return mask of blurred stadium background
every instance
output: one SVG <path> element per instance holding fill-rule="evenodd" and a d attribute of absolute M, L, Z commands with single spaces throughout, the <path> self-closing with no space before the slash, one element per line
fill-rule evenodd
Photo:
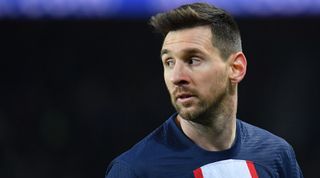
<path fill-rule="evenodd" d="M 196 2 L 192 0 L 63 0 L 0 0 L 0 162 L 0 178 L 88 178 L 103 178 L 108 164 L 113 158 L 127 149 L 158 126 L 174 112 L 169 100 L 162 77 L 162 68 L 159 57 L 159 52 L 162 40 L 148 25 L 148 18 L 155 13 L 173 8 L 187 2 Z M 320 120 L 319 115 L 320 85 L 318 69 L 320 65 L 320 0 L 214 0 L 205 2 L 213 3 L 231 12 L 236 18 L 242 32 L 243 44 L 248 61 L 248 72 L 245 80 L 240 85 L 238 118 L 266 129 L 284 138 L 292 144 L 305 177 L 317 177 L 320 158 L 319 129 Z"/>

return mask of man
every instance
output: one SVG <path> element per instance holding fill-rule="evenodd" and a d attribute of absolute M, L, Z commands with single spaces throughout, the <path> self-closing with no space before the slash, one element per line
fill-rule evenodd
<path fill-rule="evenodd" d="M 164 79 L 171 97 L 171 101 L 177 112 L 157 129 L 129 150 L 112 161 L 107 170 L 106 178 L 218 178 L 256 178 L 271 177 L 292 178 L 303 177 L 292 148 L 286 141 L 266 131 L 236 119 L 237 103 L 237 85 L 244 78 L 246 71 L 246 58 L 242 51 L 240 35 L 238 28 L 231 16 L 221 9 L 204 3 L 195 3 L 183 6 L 168 12 L 159 14 L 151 18 L 151 24 L 154 28 L 165 36 L 161 52 L 161 57 L 164 69 Z"/>

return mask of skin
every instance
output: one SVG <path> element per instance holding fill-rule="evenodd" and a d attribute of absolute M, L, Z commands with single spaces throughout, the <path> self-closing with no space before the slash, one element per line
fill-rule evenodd
<path fill-rule="evenodd" d="M 231 147 L 235 138 L 236 128 L 237 92 L 237 85 L 244 77 L 246 70 L 246 58 L 242 52 L 236 52 L 232 54 L 226 59 L 222 58 L 219 50 L 212 43 L 212 34 L 209 26 L 198 26 L 196 27 L 188 28 L 169 32 L 164 40 L 161 52 L 161 57 L 164 68 L 164 79 L 171 98 L 171 101 L 178 113 L 176 120 L 177 125 L 181 127 L 182 131 L 196 144 L 203 149 L 210 151 L 218 151 L 225 150 Z"/>

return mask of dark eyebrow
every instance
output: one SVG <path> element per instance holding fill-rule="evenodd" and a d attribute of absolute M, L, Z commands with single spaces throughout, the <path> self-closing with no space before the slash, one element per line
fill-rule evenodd
<path fill-rule="evenodd" d="M 200 49 L 196 48 L 186 48 L 188 49 L 184 49 L 183 51 L 188 54 L 194 54 L 199 53 L 203 53 Z"/>
<path fill-rule="evenodd" d="M 185 52 L 187 54 L 204 53 L 202 51 L 196 48 L 186 48 L 188 49 L 184 49 L 183 52 Z M 161 59 L 163 55 L 170 53 L 171 52 L 167 49 L 163 49 L 162 48 L 160 57 Z"/>
<path fill-rule="evenodd" d="M 168 54 L 169 52 L 170 51 L 166 49 L 162 49 L 161 52 L 160 57 L 161 59 L 164 54 Z"/>

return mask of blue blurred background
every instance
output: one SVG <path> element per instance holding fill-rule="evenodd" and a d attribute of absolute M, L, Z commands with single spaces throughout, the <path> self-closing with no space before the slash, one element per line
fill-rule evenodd
<path fill-rule="evenodd" d="M 121 18 L 125 19 L 130 18 L 145 18 L 156 13 L 171 9 L 185 3 L 200 2 L 206 2 L 215 4 L 217 6 L 225 9 L 234 15 L 240 17 L 259 17 L 282 16 L 307 16 L 320 15 L 320 0 L 254 0 L 256 1 L 248 0 L 199 0 L 172 0 L 170 1 L 164 0 L 84 0 L 6 0 L 0 0 L 0 16 L 7 18 L 64 18 L 68 17 L 79 18 Z"/>
<path fill-rule="evenodd" d="M 88 178 L 96 178 L 103 177 L 108 164 L 113 158 L 129 148 L 158 126 L 174 112 L 162 78 L 162 67 L 159 56 L 162 40 L 161 36 L 154 33 L 148 25 L 150 15 L 176 7 L 186 2 L 196 2 L 192 0 L 187 1 L 179 0 L 63 0 L 0 0 L 0 162 L 0 178 Z M 320 145 L 318 141 L 320 120 L 319 115 L 320 85 L 318 69 L 320 65 L 320 0 L 214 0 L 201 2 L 210 2 L 231 12 L 236 18 L 242 33 L 244 51 L 248 61 L 248 72 L 244 81 L 240 84 L 238 118 L 264 128 L 286 139 L 294 148 L 301 167 L 306 177 L 317 177 L 317 170 L 320 159 Z"/>

